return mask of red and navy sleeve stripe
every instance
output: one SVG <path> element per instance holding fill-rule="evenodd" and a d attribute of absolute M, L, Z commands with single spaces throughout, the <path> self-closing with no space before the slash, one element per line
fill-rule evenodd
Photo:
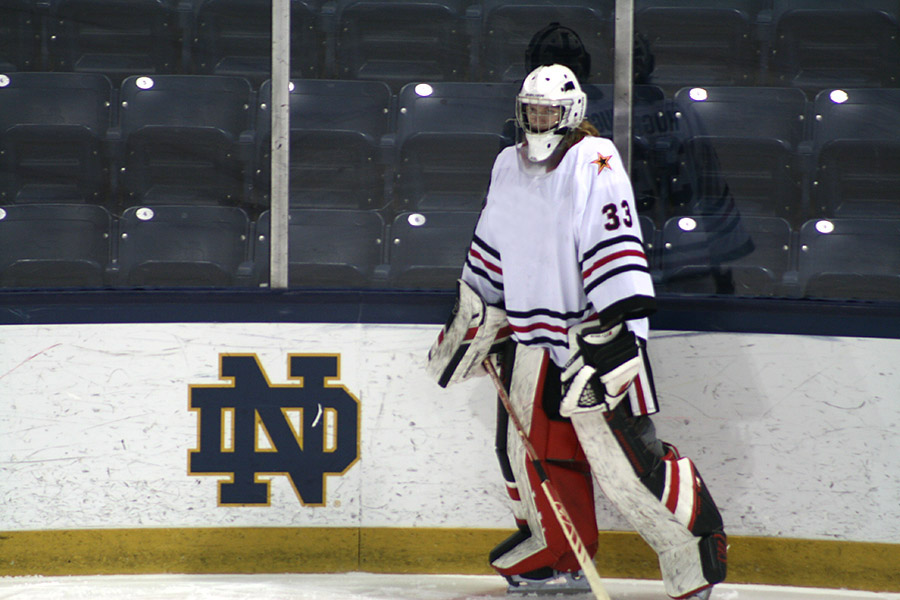
<path fill-rule="evenodd" d="M 589 294 L 595 288 L 605 282 L 623 274 L 638 272 L 649 274 L 650 272 L 642 242 L 637 236 L 629 235 L 622 235 L 598 243 L 585 252 L 580 262 L 585 293 Z"/>
<path fill-rule="evenodd" d="M 500 253 L 489 245 L 482 239 L 476 235 L 473 238 L 466 260 L 466 267 L 474 274 L 481 278 L 488 284 L 499 291 L 503 292 L 503 274 L 500 257 Z"/>

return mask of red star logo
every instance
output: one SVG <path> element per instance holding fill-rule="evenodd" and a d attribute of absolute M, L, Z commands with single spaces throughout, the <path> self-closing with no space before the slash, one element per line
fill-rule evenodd
<path fill-rule="evenodd" d="M 598 165 L 598 175 L 606 168 L 612 169 L 609 161 L 613 155 L 608 156 L 604 156 L 600 153 L 598 153 L 598 158 L 590 163 Z"/>

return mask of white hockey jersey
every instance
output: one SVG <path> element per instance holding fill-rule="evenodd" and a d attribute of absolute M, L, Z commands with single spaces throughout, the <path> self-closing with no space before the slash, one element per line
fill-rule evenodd
<path fill-rule="evenodd" d="M 588 136 L 570 148 L 556 169 L 540 176 L 526 174 L 518 163 L 516 147 L 507 147 L 498 156 L 493 167 L 490 186 L 461 276 L 488 304 L 504 307 L 516 342 L 548 348 L 553 362 L 563 368 L 569 356 L 568 328 L 593 319 L 604 322 L 619 315 L 637 316 L 627 323 L 637 336 L 647 339 L 648 322 L 645 316 L 653 305 L 654 293 L 629 177 L 611 140 Z"/>

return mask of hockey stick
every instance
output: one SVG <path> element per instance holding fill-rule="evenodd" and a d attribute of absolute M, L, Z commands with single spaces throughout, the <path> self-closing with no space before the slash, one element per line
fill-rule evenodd
<path fill-rule="evenodd" d="M 568 542 L 575 555 L 578 562 L 588 581 L 590 588 L 597 600 L 611 600 L 602 583 L 600 576 L 592 559 L 574 525 L 573 521 L 561 500 L 555 487 L 549 479 L 534 447 L 529 440 L 526 430 L 514 411 L 508 394 L 490 358 L 483 360 L 483 365 L 492 379 L 501 402 L 506 410 L 541 481 L 541 487 Z"/>

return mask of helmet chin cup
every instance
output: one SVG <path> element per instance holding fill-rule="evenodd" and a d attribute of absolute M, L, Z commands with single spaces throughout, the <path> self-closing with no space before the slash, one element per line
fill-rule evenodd
<path fill-rule="evenodd" d="M 555 131 L 540 133 L 524 133 L 526 144 L 524 148 L 527 160 L 534 162 L 541 162 L 547 160 L 557 148 L 565 136 Z"/>
<path fill-rule="evenodd" d="M 526 134 L 520 133 L 517 139 L 516 149 L 517 159 L 521 172 L 531 177 L 543 177 L 556 169 L 564 154 L 563 150 L 564 146 L 563 141 L 565 136 L 557 134 Z M 542 147 L 537 147 L 538 152 L 534 152 L 533 137 L 543 137 Z M 552 142 L 547 141 L 549 135 L 555 135 L 558 139 Z M 553 147 L 549 148 L 550 143 Z"/>

